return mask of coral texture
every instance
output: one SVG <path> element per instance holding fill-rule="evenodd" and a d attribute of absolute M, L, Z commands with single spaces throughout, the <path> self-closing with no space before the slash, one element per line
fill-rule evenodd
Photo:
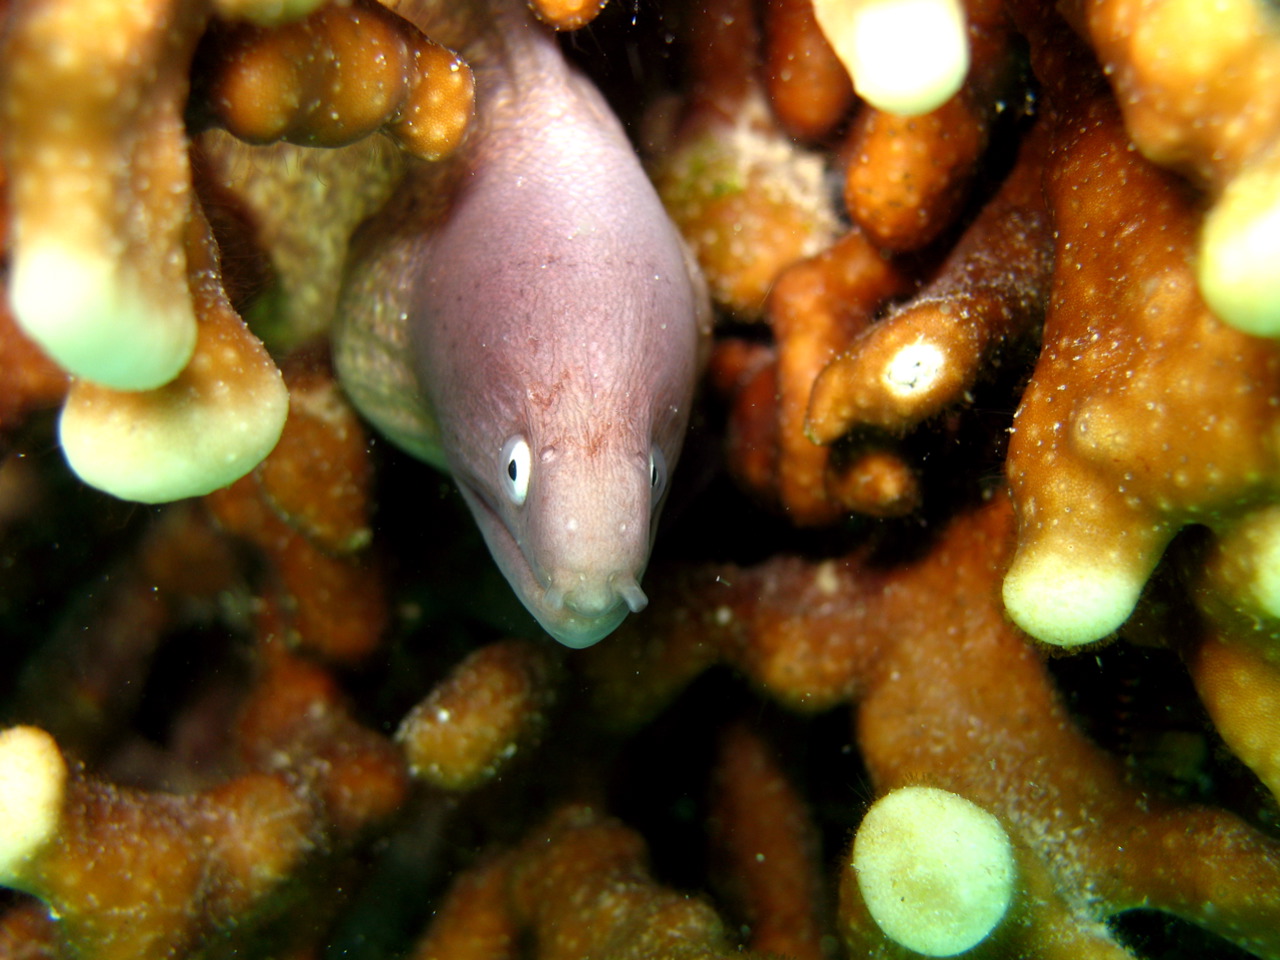
<path fill-rule="evenodd" d="M 644 584 L 650 606 L 591 651 L 562 650 L 519 608 L 492 565 L 448 479 L 396 452 L 357 417 L 323 343 L 352 231 L 385 204 L 403 170 L 447 171 L 422 212 L 447 217 L 453 169 L 440 165 L 471 123 L 471 68 L 447 49 L 487 24 L 464 0 L 15 2 L 2 4 L 0 284 L 0 864 L 0 960 L 235 957 L 484 960 L 975 957 L 980 960 L 1280 956 L 1280 374 L 1275 277 L 1280 18 L 1264 0 L 1127 2 L 722 0 L 654 6 L 547 0 L 534 6 L 622 113 L 715 298 L 721 325 L 666 524 Z M 893 114 L 904 68 L 935 77 Z M 126 504 L 78 481 L 56 447 L 92 484 L 167 506 Z"/>

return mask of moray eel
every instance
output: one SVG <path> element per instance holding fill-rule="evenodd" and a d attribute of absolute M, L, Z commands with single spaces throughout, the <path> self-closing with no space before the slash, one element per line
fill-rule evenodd
<path fill-rule="evenodd" d="M 466 26 L 482 39 L 456 42 L 476 73 L 476 118 L 460 153 L 451 163 L 414 167 L 386 211 L 358 236 L 345 284 L 334 341 L 339 378 L 359 409 L 399 446 L 452 474 L 496 561 L 521 600 L 548 633 L 569 647 L 591 646 L 647 602 L 640 585 L 670 477 L 680 454 L 710 315 L 705 287 L 619 123 L 592 84 L 564 61 L 554 35 L 535 21 L 520 0 L 489 0 Z M 428 16 L 397 7 L 435 39 L 448 43 Z"/>

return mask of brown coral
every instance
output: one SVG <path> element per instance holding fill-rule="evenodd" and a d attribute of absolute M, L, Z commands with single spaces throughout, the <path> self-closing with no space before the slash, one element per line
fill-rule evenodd
<path fill-rule="evenodd" d="M 215 121 L 234 135 L 250 143 L 269 143 L 281 140 L 316 146 L 340 146 L 383 130 L 412 155 L 431 161 L 449 153 L 459 145 L 471 116 L 475 88 L 469 66 L 450 51 L 422 36 L 413 26 L 370 0 L 326 5 L 310 17 L 282 27 L 267 28 L 252 24 L 227 24 L 209 34 L 202 55 L 208 62 L 198 95 Z"/>
<path fill-rule="evenodd" d="M 9 15 L 2 93 L 13 237 L 12 298 L 19 323 L 71 373 L 120 389 L 151 389 L 170 381 L 186 364 L 195 345 L 196 327 L 183 250 L 190 199 L 190 178 L 182 120 L 191 59 L 209 13 L 200 4 L 159 1 L 122 7 L 105 3 L 88 8 L 74 2 L 15 5 Z"/>
<path fill-rule="evenodd" d="M 1052 265 L 1049 222 L 1041 194 L 1040 179 L 1048 138 L 1042 126 L 1029 134 L 1016 165 L 1003 186 L 954 247 L 932 282 L 908 303 L 855 338 L 848 349 L 823 369 L 814 382 L 808 406 L 807 433 L 817 442 L 829 444 L 855 429 L 875 428 L 902 434 L 926 419 L 962 402 L 983 370 L 999 365 L 999 353 L 1013 350 L 1039 329 Z"/>
<path fill-rule="evenodd" d="M 972 61 L 960 90 L 943 103 L 920 115 L 905 115 L 868 105 L 861 110 L 842 149 L 848 159 L 844 185 L 845 204 L 850 215 L 880 246 L 897 251 L 917 250 L 933 241 L 955 221 L 969 195 L 975 175 L 988 148 L 998 120 L 1013 113 L 1020 90 L 1010 26 L 1001 4 L 985 0 L 967 4 L 968 38 Z"/>
<path fill-rule="evenodd" d="M 522 933 L 531 937 L 538 956 L 558 960 L 599 955 L 625 960 L 719 960 L 741 955 L 730 946 L 721 922 L 706 904 L 661 887 L 646 874 L 643 841 L 621 824 L 602 817 L 590 808 L 570 807 L 563 810 L 504 861 L 483 865 L 458 881 L 435 926 L 413 955 L 420 960 L 511 956 L 508 945 Z M 491 953 L 477 950 L 495 942 L 498 949 Z M 476 936 L 477 927 L 489 936 Z M 478 886 L 483 896 L 471 895 Z"/>
<path fill-rule="evenodd" d="M 796 258 L 817 253 L 832 240 L 836 219 L 822 181 L 820 157 L 798 149 L 767 110 L 761 84 L 755 75 L 759 36 L 754 10 L 740 0 L 718 0 L 701 8 L 691 20 L 691 44 L 699 53 L 693 65 L 692 92 L 670 147 L 663 149 L 655 167 L 655 186 L 701 265 L 715 301 L 747 319 L 757 318 L 778 272 Z"/>
<path fill-rule="evenodd" d="M 0 756 L 6 762 L 2 801 L 12 830 L 3 866 L 5 884 L 30 892 L 45 902 L 58 918 L 57 940 L 72 955 L 112 958 L 187 954 L 263 912 L 320 845 L 327 843 L 335 812 L 342 827 L 351 827 L 323 790 L 312 793 L 314 784 L 332 785 L 334 766 L 316 781 L 317 767 L 298 779 L 281 772 L 248 772 L 213 789 L 182 796 L 123 789 L 97 779 L 65 761 L 51 737 L 34 727 L 12 727 L 0 738 Z"/>
<path fill-rule="evenodd" d="M 1045 183 L 1056 230 L 1056 269 L 1041 354 L 1031 386 L 1022 399 L 1009 452 L 1008 472 L 1020 518 L 1019 546 L 1004 587 L 1012 617 L 1036 637 L 1063 644 L 1090 642 L 1108 634 L 1127 618 L 1164 547 L 1183 524 L 1197 521 L 1225 531 L 1275 497 L 1276 439 L 1275 395 L 1280 358 L 1273 345 L 1226 326 L 1208 309 L 1198 292 L 1191 267 L 1198 210 L 1187 187 L 1131 150 L 1116 109 L 1082 51 L 1060 33 L 1042 39 L 1035 63 L 1050 91 L 1057 132 Z"/>
<path fill-rule="evenodd" d="M 204 98 L 221 121 L 258 141 L 298 135 L 322 143 L 344 143 L 383 128 L 417 155 L 436 158 L 457 146 L 470 116 L 472 92 L 469 70 L 452 55 L 379 6 L 255 3 L 230 4 L 230 13 L 273 26 L 245 24 L 214 31 L 212 64 L 196 64 L 204 81 L 191 105 L 189 77 L 198 44 L 218 9 L 202 3 L 158 0 L 125 8 L 58 3 L 23 3 L 9 15 L 0 102 L 6 120 L 5 155 L 12 229 L 11 297 L 17 321 L 58 363 L 79 379 L 67 407 L 65 444 L 74 468 L 86 481 L 124 498 L 153 502 L 199 495 L 242 476 L 272 448 L 285 415 L 283 392 L 269 357 L 241 324 L 221 288 L 217 258 L 193 189 L 185 120 L 203 112 Z M 364 59 L 355 33 L 382 28 L 382 43 Z M 120 425 L 136 418 L 143 424 L 135 434 Z"/>
<path fill-rule="evenodd" d="M 369 553 L 370 480 L 364 428 L 338 390 L 322 357 L 300 355 L 289 368 L 293 413 L 285 427 L 286 437 L 257 472 L 209 495 L 207 501 L 215 518 L 226 530 L 252 542 L 267 559 L 270 613 L 290 639 L 333 661 L 357 662 L 379 646 L 387 618 L 386 600 L 375 557 Z"/>
<path fill-rule="evenodd" d="M 492 644 L 475 652 L 454 669 L 451 675 L 405 716 L 396 734 L 415 778 L 445 789 L 472 789 L 496 775 L 504 763 L 519 749 L 534 747 L 545 726 L 548 711 L 555 694 L 554 670 L 549 653 L 521 641 Z"/>
<path fill-rule="evenodd" d="M 197 315 L 197 336 L 189 361 L 172 380 L 153 390 L 121 391 L 81 378 L 72 383 L 60 418 L 60 443 L 72 469 L 87 483 L 125 499 L 153 503 L 206 494 L 244 475 L 274 447 L 283 429 L 288 410 L 288 398 L 279 372 L 264 348 L 232 308 L 218 277 L 218 259 L 211 231 L 198 210 L 190 214 L 185 247 L 192 303 Z"/>
<path fill-rule="evenodd" d="M 718 567 L 685 572 L 653 599 L 658 618 L 631 643 L 592 650 L 589 665 L 601 711 L 627 725 L 654 713 L 715 658 L 732 663 L 771 696 L 799 710 L 816 711 L 853 699 L 857 742 L 878 794 L 908 784 L 936 785 L 965 797 L 998 816 L 1018 848 L 1019 894 L 1011 917 L 983 947 L 982 956 L 1022 956 L 1052 947 L 1053 956 L 1116 957 L 1118 949 L 1099 921 L 1139 902 L 1193 919 L 1262 956 L 1276 955 L 1280 915 L 1280 845 L 1221 811 L 1163 801 L 1128 783 L 1118 763 L 1087 740 L 1069 719 L 1039 656 L 1003 615 L 998 590 L 1012 531 L 1012 514 L 1002 494 L 953 521 L 919 561 L 895 562 L 871 553 L 815 563 L 779 556 L 754 569 Z M 884 955 L 885 937 L 866 913 L 851 877 L 845 877 L 840 928 L 852 954 Z M 1199 902 L 1196 890 L 1216 888 L 1211 907 Z"/>
<path fill-rule="evenodd" d="M 1280 52 L 1280 20 L 1268 4 L 1247 0 L 1220 4 L 1212 8 L 1181 2 L 1133 3 L 1094 0 L 1076 5 L 1074 15 L 1086 30 L 1115 87 L 1131 139 L 1151 160 L 1191 174 L 1211 188 L 1215 199 L 1202 228 L 1195 270 L 1204 299 L 1224 321 L 1256 335 L 1275 336 L 1280 312 L 1274 265 L 1277 250 L 1274 238 L 1280 200 L 1280 102 L 1276 82 Z"/>

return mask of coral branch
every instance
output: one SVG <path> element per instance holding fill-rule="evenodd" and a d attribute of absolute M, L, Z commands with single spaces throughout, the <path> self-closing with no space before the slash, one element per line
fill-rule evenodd
<path fill-rule="evenodd" d="M 32 727 L 7 730 L 1 747 L 6 771 L 3 800 L 7 809 L 26 811 L 13 823 L 24 823 L 24 847 L 11 849 L 3 882 L 40 896 L 58 917 L 59 940 L 75 954 L 107 959 L 184 954 L 240 919 L 286 880 L 315 845 L 317 825 L 307 804 L 281 777 L 251 773 L 216 790 L 184 797 L 120 789 L 93 778 L 66 763 L 50 737 Z"/>
<path fill-rule="evenodd" d="M 1039 639 L 1066 645 L 1096 641 L 1125 622 L 1169 539 L 1187 522 L 1201 522 L 1223 529 L 1274 498 L 1279 438 L 1274 393 L 1280 377 L 1280 355 L 1271 343 L 1246 336 L 1217 320 L 1198 294 L 1192 270 L 1197 213 L 1187 187 L 1131 150 L 1114 106 L 1083 51 L 1061 30 L 1033 47 L 1033 64 L 1048 86 L 1058 128 L 1046 188 L 1056 233 L 1057 268 L 1044 331 L 1044 348 L 1017 415 L 1006 468 L 1020 516 L 1019 547 L 1005 584 L 1005 600 L 1013 619 Z"/>
<path fill-rule="evenodd" d="M 519 956 L 518 943 L 520 928 L 509 907 L 508 892 L 513 856 L 509 854 L 474 866 L 456 879 L 438 908 L 430 928 L 416 945 L 410 960 L 515 960 Z"/>
<path fill-rule="evenodd" d="M 763 65 L 764 79 L 773 111 L 788 131 L 802 138 L 813 139 L 826 135 L 836 126 L 853 102 L 853 91 L 847 72 L 819 27 L 811 0 L 769 0 L 763 11 L 764 42 Z"/>
<path fill-rule="evenodd" d="M 182 119 L 188 86 L 187 71 L 206 18 L 200 5 L 162 0 L 124 6 L 109 3 L 83 4 L 72 1 L 17 6 L 11 18 L 1 99 L 7 130 L 5 145 L 11 183 L 13 246 L 12 297 L 18 321 L 49 354 L 72 373 L 118 389 L 145 390 L 167 383 L 185 366 L 196 344 L 196 320 L 188 290 L 183 241 L 190 198 L 190 177 Z"/>
<path fill-rule="evenodd" d="M 770 288 L 780 270 L 799 257 L 815 255 L 833 240 L 837 220 L 824 184 L 821 159 L 798 149 L 768 112 L 762 91 L 754 79 L 755 53 L 759 42 L 753 10 L 740 0 L 719 0 L 703 8 L 693 20 L 694 44 L 700 49 L 693 97 L 674 140 L 661 151 L 654 173 L 655 183 L 670 214 L 686 238 L 706 276 L 713 299 L 746 319 L 758 318 Z"/>
<path fill-rule="evenodd" d="M 521 642 L 492 644 L 471 655 L 406 716 L 396 733 L 415 778 L 447 790 L 470 790 L 495 776 L 503 764 L 518 751 L 535 745 L 546 722 L 546 713 L 554 697 L 552 664 L 548 653 Z"/>
<path fill-rule="evenodd" d="M 214 31 L 201 55 L 210 63 L 197 94 L 216 122 L 241 139 L 260 144 L 282 140 L 316 146 L 341 146 L 382 129 L 411 154 L 430 161 L 451 153 L 460 143 L 472 113 L 475 88 L 469 66 L 453 53 L 424 37 L 416 28 L 371 0 L 358 0 L 349 4 L 326 4 L 311 16 L 287 26 L 270 29 L 250 24 L 228 25 Z"/>
<path fill-rule="evenodd" d="M 803 430 L 814 382 L 838 352 L 863 330 L 882 301 L 906 288 L 904 277 L 861 233 L 853 231 L 817 258 L 796 264 L 779 278 L 769 300 L 770 314 L 778 344 L 777 384 L 780 452 L 779 489 L 783 506 L 798 524 L 829 523 L 844 507 L 827 497 L 826 470 L 830 450 L 814 443 Z"/>
<path fill-rule="evenodd" d="M 931 108 L 904 116 L 892 109 L 867 107 L 858 114 L 843 151 L 848 158 L 844 192 L 845 203 L 851 217 L 876 241 L 892 251 L 917 250 L 933 241 L 958 218 L 1000 116 L 1009 114 L 1010 101 L 1016 99 L 1020 85 L 1009 24 L 999 3 L 970 3 L 970 32 L 973 38 L 974 63 L 957 94 Z"/>
<path fill-rule="evenodd" d="M 1025 141 L 1021 158 L 998 195 L 985 208 L 952 251 L 933 282 L 908 303 L 855 339 L 853 347 L 829 364 L 816 380 L 810 400 L 806 429 L 815 442 L 830 443 L 859 425 L 901 433 L 967 396 L 981 372 L 999 364 L 998 354 L 1029 338 L 1042 316 L 1052 265 L 1049 225 L 1041 194 L 1040 176 L 1047 144 L 1043 126 Z"/>
<path fill-rule="evenodd" d="M 934 787 L 896 788 L 873 804 L 864 817 L 854 841 L 851 863 L 860 893 L 876 923 L 891 940 L 926 956 L 950 956 L 965 952 L 987 939 L 1006 914 L 1015 889 L 1015 857 L 1007 834 L 997 818 L 960 796 Z"/>
<path fill-rule="evenodd" d="M 414 960 L 499 959 L 516 956 L 511 945 L 523 933 L 530 938 L 536 955 L 547 960 L 566 960 L 589 956 L 606 956 L 620 960 L 721 960 L 744 955 L 731 947 L 718 918 L 706 904 L 657 885 L 647 874 L 643 841 L 626 827 L 586 807 L 572 806 L 560 810 L 547 825 L 531 833 L 521 846 L 503 858 L 483 862 L 457 880 L 439 918 L 414 952 Z"/>
<path fill-rule="evenodd" d="M 270 615 L 290 638 L 331 661 L 354 663 L 370 654 L 381 641 L 387 619 L 386 598 L 377 561 L 369 552 L 370 475 L 364 429 L 335 386 L 326 364 L 304 354 L 287 370 L 296 411 L 285 426 L 289 436 L 258 472 L 210 495 L 206 501 L 223 528 L 252 542 L 266 558 Z"/>
<path fill-rule="evenodd" d="M 202 495 L 239 479 L 263 459 L 279 439 L 288 411 L 288 394 L 273 361 L 229 304 L 218 277 L 217 253 L 203 218 L 197 213 L 190 221 L 186 251 L 192 295 L 199 320 L 194 355 L 178 377 L 157 390 L 125 393 L 84 380 L 74 382 L 60 419 L 60 440 L 71 467 L 85 481 L 120 498 L 154 503 Z"/>
<path fill-rule="evenodd" d="M 606 0 L 532 0 L 531 4 L 540 19 L 559 30 L 570 30 L 577 29 L 590 23 L 604 7 Z"/>
<path fill-rule="evenodd" d="M 823 956 L 820 914 L 822 892 L 815 881 L 820 874 L 816 828 L 800 794 L 787 777 L 769 744 L 755 731 L 742 722 L 730 725 L 722 734 L 711 802 L 711 843 L 720 860 L 720 884 L 750 933 L 750 950 L 802 960 L 819 960 Z"/>
<path fill-rule="evenodd" d="M 1196 275 L 1206 302 L 1225 321 L 1246 332 L 1272 337 L 1280 333 L 1280 286 L 1273 266 L 1280 251 L 1276 238 L 1280 215 L 1280 97 L 1276 81 L 1280 50 L 1280 18 L 1269 4 L 1255 0 L 1233 0 L 1209 8 L 1186 2 L 1125 3 L 1114 0 L 1088 0 L 1078 13 L 1114 86 L 1132 141 L 1153 161 L 1191 173 L 1211 188 L 1215 198 L 1201 232 Z"/>

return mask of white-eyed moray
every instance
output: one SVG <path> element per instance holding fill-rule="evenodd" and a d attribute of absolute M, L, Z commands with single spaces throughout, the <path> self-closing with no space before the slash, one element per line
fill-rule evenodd
<path fill-rule="evenodd" d="M 359 408 L 395 443 L 453 475 L 507 581 L 547 632 L 571 648 L 594 644 L 647 602 L 640 585 L 669 481 L 682 447 L 710 312 L 704 286 L 617 119 L 592 84 L 565 62 L 553 33 L 535 21 L 522 0 L 492 0 L 466 16 L 477 40 L 455 39 L 476 73 L 476 117 L 459 154 L 447 163 L 415 167 L 385 213 L 365 227 L 349 270 L 334 342 L 340 379 Z M 439 12 L 401 3 L 399 11 L 442 43 Z"/>

